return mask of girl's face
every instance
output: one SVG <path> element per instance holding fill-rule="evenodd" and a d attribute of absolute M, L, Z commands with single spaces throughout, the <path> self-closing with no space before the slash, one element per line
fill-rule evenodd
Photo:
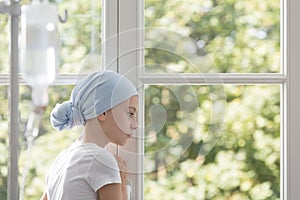
<path fill-rule="evenodd" d="M 110 141 L 111 142 L 117 144 L 121 146 L 125 145 L 127 141 L 132 135 L 134 133 L 138 126 L 137 122 L 138 102 L 138 96 L 132 96 L 132 97 L 118 105 L 106 112 L 105 116 L 105 120 L 103 122 L 103 126 L 102 127 L 106 136 Z"/>

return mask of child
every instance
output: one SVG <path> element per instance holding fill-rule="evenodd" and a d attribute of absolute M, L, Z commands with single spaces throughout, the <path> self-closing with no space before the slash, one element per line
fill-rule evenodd
<path fill-rule="evenodd" d="M 72 92 L 70 100 L 56 105 L 51 114 L 51 122 L 54 128 L 60 130 L 72 128 L 77 125 L 84 125 L 82 133 L 78 139 L 69 147 L 59 154 L 49 170 L 46 180 L 46 188 L 42 197 L 45 200 L 113 200 L 123 200 L 127 199 L 126 184 L 127 175 L 125 162 L 119 157 L 115 157 L 104 148 L 109 142 L 123 146 L 131 136 L 137 127 L 137 121 L 136 116 L 138 104 L 137 90 L 129 80 L 122 76 L 112 71 L 95 72 L 88 76 L 75 86 Z"/>

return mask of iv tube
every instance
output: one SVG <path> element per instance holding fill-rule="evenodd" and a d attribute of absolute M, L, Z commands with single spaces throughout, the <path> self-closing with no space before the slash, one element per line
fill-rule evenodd
<path fill-rule="evenodd" d="M 28 144 L 29 147 L 37 135 L 38 137 L 39 128 L 45 108 L 40 107 L 36 107 L 31 113 L 28 120 L 25 133 L 25 136 L 27 140 Z"/>
<path fill-rule="evenodd" d="M 29 162 L 26 162 L 22 173 L 22 177 L 21 179 L 19 199 L 22 200 L 24 199 L 25 186 L 26 178 L 28 174 L 30 167 L 29 163 L 30 164 L 29 160 L 31 160 L 31 155 L 33 147 L 34 141 L 34 140 L 38 135 L 40 124 L 42 120 L 43 115 L 45 108 L 41 107 L 36 107 L 31 113 L 28 120 L 25 132 L 25 136 L 27 141 L 28 161 Z"/>

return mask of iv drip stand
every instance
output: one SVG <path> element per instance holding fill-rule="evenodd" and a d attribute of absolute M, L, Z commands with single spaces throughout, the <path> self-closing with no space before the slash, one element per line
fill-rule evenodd
<path fill-rule="evenodd" d="M 9 143 L 9 162 L 8 164 L 9 168 L 8 173 L 8 177 L 7 200 L 19 200 L 18 181 L 18 165 L 19 143 L 19 127 L 18 104 L 19 94 L 18 71 L 19 63 L 18 46 L 19 24 L 19 17 L 21 13 L 20 2 L 16 0 L 11 0 L 9 5 L 4 2 L 0 2 L 0 13 L 6 14 L 10 15 L 10 73 L 10 99 L 9 103 L 10 111 L 10 120 Z"/>

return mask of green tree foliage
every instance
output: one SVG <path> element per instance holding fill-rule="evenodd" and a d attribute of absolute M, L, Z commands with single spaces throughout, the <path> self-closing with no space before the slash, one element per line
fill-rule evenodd
<path fill-rule="evenodd" d="M 7 168 L 8 158 L 8 113 L 7 106 L 1 106 L 0 109 L 0 153 L 1 151 L 0 160 L 0 199 L 2 200 L 6 199 L 7 193 L 7 188 L 6 190 L 7 182 L 7 176 L 8 170 Z M 0 102 L 4 105 L 8 105 L 7 97 L 7 93 L 6 91 L 7 87 L 3 86 L 0 86 Z"/>
<path fill-rule="evenodd" d="M 216 124 L 212 124 L 213 104 L 218 104 L 218 100 L 213 100 L 219 96 L 217 86 L 174 86 L 150 86 L 146 89 L 145 110 L 146 127 L 145 152 L 145 199 L 247 199 L 280 199 L 280 86 L 249 86 L 237 85 L 235 86 L 224 86 L 226 93 L 226 113 L 221 122 L 223 127 L 216 143 L 204 156 L 201 150 L 205 144 L 210 143 L 211 137 L 220 130 L 209 127 Z M 151 111 L 156 104 L 162 105 L 167 114 L 166 122 L 160 130 L 151 125 Z M 199 101 L 199 107 L 191 106 L 191 110 L 180 105 L 180 98 L 189 94 L 188 90 L 193 90 Z M 157 121 L 164 119 L 156 112 L 155 116 Z M 189 145 L 187 149 L 183 148 L 187 140 Z M 181 95 L 171 95 L 172 93 Z M 180 150 L 174 152 L 176 148 Z"/>
<path fill-rule="evenodd" d="M 97 68 L 101 67 L 101 58 L 100 54 L 101 42 L 101 1 L 83 1 L 85 0 L 75 1 L 68 0 L 66 1 L 62 1 L 58 3 L 59 10 L 61 15 L 63 14 L 65 9 L 68 11 L 68 22 L 59 26 L 60 30 L 61 46 L 60 50 L 61 64 L 60 72 L 65 73 L 77 73 L 87 71 L 89 66 L 85 65 L 85 69 L 82 69 L 85 60 L 88 56 L 93 58 L 97 66 L 92 66 Z"/>
<path fill-rule="evenodd" d="M 154 0 L 145 0 L 145 27 L 161 27 L 175 32 L 195 41 L 194 48 L 199 49 L 191 51 L 183 49 L 177 38 L 173 38 L 175 34 L 171 34 L 167 32 L 162 36 L 158 34 L 153 38 L 153 31 L 145 34 L 146 40 L 149 39 L 151 43 L 156 43 L 161 39 L 162 44 L 166 41 L 173 41 L 173 47 L 174 51 L 180 49 L 194 55 L 193 57 L 209 57 L 217 67 L 217 70 L 211 66 L 207 67 L 202 63 L 197 63 L 196 69 L 190 66 L 182 66 L 175 71 L 186 72 L 200 72 L 204 73 L 209 72 L 246 72 L 251 73 L 280 72 L 280 0 L 274 0 L 261 1 L 257 0 L 247 0 L 243 1 L 233 0 L 164 0 L 160 1 Z M 162 60 L 161 51 L 151 49 L 146 52 L 146 63 L 161 63 L 165 65 L 160 67 L 154 66 L 149 66 L 145 69 L 150 72 L 172 72 L 166 64 L 185 65 L 177 60 L 179 55 L 173 56 L 169 53 L 164 52 L 163 61 Z"/>
<path fill-rule="evenodd" d="M 1 41 L 0 44 L 0 48 L 1 52 L 0 57 L 0 73 L 8 73 L 9 69 L 8 64 L 9 45 L 8 47 L 9 40 L 8 27 L 7 25 L 8 21 L 8 17 L 6 16 L 0 15 L 0 30 L 1 28 L 0 37 Z"/>

